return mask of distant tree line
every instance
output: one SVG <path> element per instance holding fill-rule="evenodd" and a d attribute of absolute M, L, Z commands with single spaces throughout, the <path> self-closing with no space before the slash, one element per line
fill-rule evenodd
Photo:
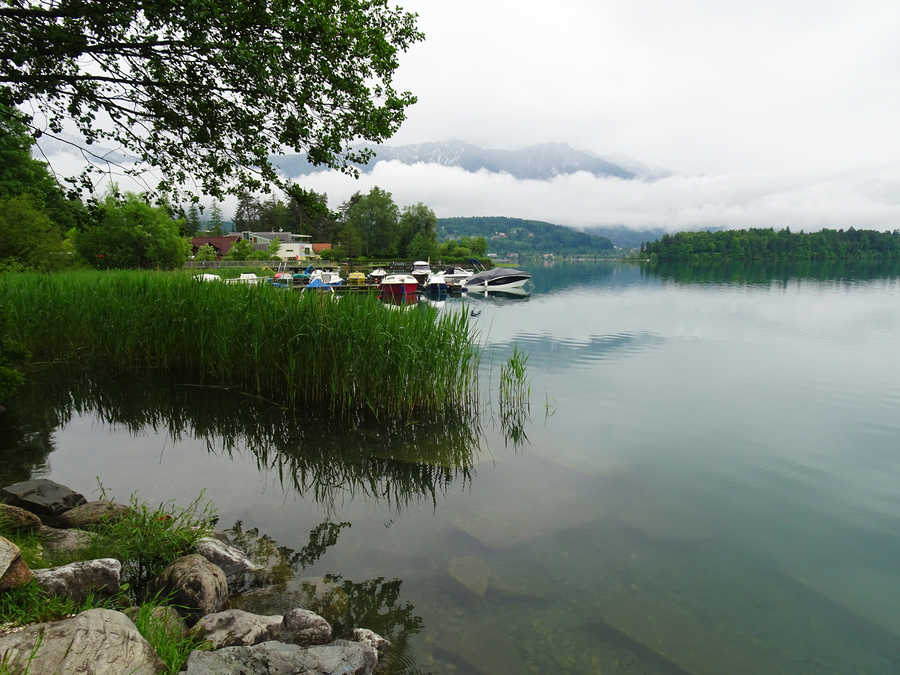
<path fill-rule="evenodd" d="M 653 262 L 681 262 L 704 263 L 723 261 L 797 262 L 842 260 L 876 262 L 900 260 L 900 230 L 885 232 L 870 230 L 859 230 L 852 228 L 845 230 L 826 229 L 809 233 L 792 233 L 789 228 L 778 231 L 771 228 L 758 228 L 709 232 L 684 232 L 663 235 L 658 241 L 642 244 L 641 253 Z"/>
<path fill-rule="evenodd" d="M 523 255 L 539 255 L 544 253 L 593 255 L 610 255 L 614 249 L 612 242 L 607 238 L 590 234 L 547 222 L 504 217 L 461 217 L 439 219 L 439 233 L 442 238 L 465 237 L 483 237 L 487 242 L 489 251 L 501 255 L 516 253 Z"/>

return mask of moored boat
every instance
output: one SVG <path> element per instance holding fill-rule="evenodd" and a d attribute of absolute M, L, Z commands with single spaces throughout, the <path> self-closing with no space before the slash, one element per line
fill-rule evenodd
<path fill-rule="evenodd" d="M 317 269 L 310 274 L 309 286 L 337 286 L 343 284 L 343 278 L 336 272 Z"/>
<path fill-rule="evenodd" d="M 368 276 L 369 283 L 377 284 L 381 284 L 382 280 L 387 276 L 387 272 L 382 268 L 377 268 L 370 272 Z"/>
<path fill-rule="evenodd" d="M 439 297 L 446 296 L 448 288 L 448 284 L 446 282 L 444 273 L 433 273 L 428 276 L 425 285 L 425 290 L 431 297 Z"/>
<path fill-rule="evenodd" d="M 531 279 L 531 274 L 525 271 L 509 268 L 495 268 L 483 271 L 473 275 L 464 282 L 465 289 L 482 290 L 507 290 L 519 288 Z"/>
<path fill-rule="evenodd" d="M 364 286 L 366 279 L 365 275 L 361 272 L 351 272 L 348 276 L 348 285 L 353 286 Z"/>
<path fill-rule="evenodd" d="M 424 285 L 428 277 L 432 273 L 429 262 L 424 261 L 415 261 L 413 264 L 412 270 L 410 274 L 416 279 L 417 283 Z"/>
<path fill-rule="evenodd" d="M 418 282 L 412 275 L 406 274 L 392 274 L 384 277 L 380 286 L 381 290 L 380 296 L 383 300 L 390 299 L 415 297 L 418 286 Z"/>

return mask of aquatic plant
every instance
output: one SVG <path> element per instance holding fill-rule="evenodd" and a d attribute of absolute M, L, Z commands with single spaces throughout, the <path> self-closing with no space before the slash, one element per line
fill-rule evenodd
<path fill-rule="evenodd" d="M 530 406 L 531 388 L 527 375 L 527 367 L 528 355 L 520 351 L 514 346 L 512 354 L 508 360 L 501 365 L 500 374 L 499 407 L 501 428 L 507 441 L 511 441 L 516 448 L 528 439 L 525 430 L 525 426 L 530 417 Z"/>
<path fill-rule="evenodd" d="M 157 368 L 178 375 L 184 383 L 230 387 L 293 408 L 311 408 L 335 418 L 357 421 L 367 417 L 380 422 L 441 419 L 476 406 L 479 355 L 466 313 L 438 312 L 426 306 L 407 312 L 386 312 L 375 298 L 350 296 L 336 300 L 310 293 L 299 294 L 269 287 L 198 283 L 183 273 L 120 271 L 97 272 L 79 271 L 47 275 L 31 274 L 4 275 L 0 280 L 0 296 L 8 298 L 13 336 L 31 351 L 34 360 L 69 360 L 114 374 L 133 374 Z"/>

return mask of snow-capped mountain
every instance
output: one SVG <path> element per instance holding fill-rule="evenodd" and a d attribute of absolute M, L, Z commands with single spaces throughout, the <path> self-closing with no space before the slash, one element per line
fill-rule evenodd
<path fill-rule="evenodd" d="M 657 177 L 657 173 L 630 160 L 612 161 L 590 152 L 577 150 L 563 143 L 546 143 L 515 150 L 487 149 L 459 141 L 448 141 L 399 146 L 374 145 L 375 157 L 366 165 L 358 167 L 364 172 L 370 171 L 378 161 L 399 161 L 405 164 L 427 163 L 460 168 L 470 172 L 482 170 L 508 173 L 517 178 L 545 180 L 561 175 L 584 171 L 600 177 L 606 176 L 627 179 Z M 274 163 L 288 176 L 303 175 L 323 170 L 308 163 L 302 153 L 273 158 Z"/>

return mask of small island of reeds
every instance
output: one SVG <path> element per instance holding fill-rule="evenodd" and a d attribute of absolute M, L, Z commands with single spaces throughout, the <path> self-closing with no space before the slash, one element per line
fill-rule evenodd
<path fill-rule="evenodd" d="M 48 274 L 9 274 L 0 276 L 0 295 L 6 299 L 11 337 L 30 352 L 32 362 L 69 360 L 105 373 L 132 376 L 151 370 L 161 370 L 181 378 L 187 384 L 229 388 L 291 407 L 310 408 L 343 420 L 368 419 L 386 423 L 457 416 L 474 407 L 477 395 L 478 351 L 466 312 L 439 313 L 428 307 L 390 312 L 375 297 L 340 297 L 287 291 L 270 287 L 199 283 L 183 273 L 134 271 L 77 271 Z"/>

